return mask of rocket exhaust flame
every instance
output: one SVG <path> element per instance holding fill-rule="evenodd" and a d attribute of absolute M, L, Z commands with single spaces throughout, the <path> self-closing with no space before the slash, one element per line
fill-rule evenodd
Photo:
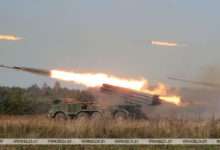
<path fill-rule="evenodd" d="M 187 47 L 187 45 L 179 44 L 175 43 L 171 43 L 158 41 L 151 41 L 151 44 L 154 45 L 165 46 L 176 47 L 180 46 L 178 47 Z"/>
<path fill-rule="evenodd" d="M 156 89 L 150 90 L 146 88 L 143 87 L 147 85 L 147 80 L 143 78 L 144 79 L 137 80 L 131 79 L 127 79 L 119 78 L 114 76 L 110 76 L 106 74 L 102 73 L 79 73 L 69 72 L 57 70 L 50 70 L 52 71 L 46 70 L 32 68 L 22 67 L 13 66 L 15 67 L 10 67 L 2 65 L 0 65 L 0 67 L 10 68 L 11 69 L 20 70 L 32 73 L 51 77 L 52 78 L 67 81 L 71 81 L 78 84 L 84 85 L 88 87 L 102 86 L 104 84 L 108 84 L 121 87 L 135 90 L 151 94 L 161 95 L 159 98 L 164 101 L 178 105 L 181 105 L 181 100 L 179 96 L 167 94 L 167 89 L 169 89 L 170 88 L 165 85 L 160 83 Z"/>
<path fill-rule="evenodd" d="M 139 91 L 144 92 L 151 94 L 164 95 L 159 97 L 161 100 L 178 105 L 181 105 L 181 100 L 179 96 L 174 96 L 176 95 L 169 96 L 167 93 L 167 87 L 163 84 L 158 84 L 158 87 L 153 90 L 145 89 L 144 90 L 144 85 L 148 84 L 146 79 L 137 80 L 133 80 L 123 79 L 117 77 L 111 76 L 106 75 L 108 74 L 100 73 L 92 73 L 94 74 L 88 73 L 80 73 L 68 72 L 56 70 L 52 70 L 51 73 L 51 77 L 53 78 L 62 80 L 75 82 L 75 83 L 83 85 L 90 87 L 101 86 L 104 84 L 108 84 L 125 88 L 127 88 Z"/>
<path fill-rule="evenodd" d="M 82 74 L 78 73 L 68 72 L 56 70 L 52 70 L 51 73 L 51 77 L 54 78 L 63 80 L 68 81 L 72 81 L 79 84 L 85 85 L 89 87 L 102 86 L 103 83 L 109 84 L 122 87 L 128 88 L 136 90 L 140 89 L 146 82 L 146 80 L 129 80 L 117 78 L 118 77 L 108 76 L 107 74 L 101 73 L 94 74 L 90 73 L 86 73 Z"/>
<path fill-rule="evenodd" d="M 22 37 L 18 37 L 7 35 L 0 35 L 0 40 L 19 40 L 24 39 Z"/>
<path fill-rule="evenodd" d="M 180 105 L 181 103 L 181 98 L 178 96 L 166 96 L 168 97 L 164 96 L 159 96 L 159 99 L 163 100 L 167 102 L 177 104 L 175 105 Z"/>

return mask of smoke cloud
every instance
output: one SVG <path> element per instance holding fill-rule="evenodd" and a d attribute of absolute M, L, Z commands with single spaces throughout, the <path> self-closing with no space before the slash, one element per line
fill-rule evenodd
<path fill-rule="evenodd" d="M 185 104 L 183 107 L 179 107 L 165 103 L 164 103 L 160 106 L 156 108 L 152 115 L 156 114 L 162 116 L 160 115 L 167 116 L 177 116 L 186 118 L 199 119 L 197 118 L 204 119 L 212 119 L 213 116 L 215 116 L 215 119 L 220 119 L 220 86 L 220 68 L 218 65 L 214 64 L 215 65 L 207 65 L 203 66 L 198 70 L 195 81 L 193 80 L 187 81 L 189 80 L 181 80 L 183 79 L 179 80 L 183 82 L 188 82 L 189 84 L 193 84 L 198 86 L 193 86 L 193 88 L 187 87 L 179 89 L 179 93 L 182 98 L 182 102 Z M 175 77 L 174 80 L 176 80 Z"/>
<path fill-rule="evenodd" d="M 207 65 L 200 67 L 199 72 L 198 70 L 197 78 L 202 81 L 209 82 L 215 84 L 219 84 L 220 86 L 220 66 L 219 66 L 215 64 L 211 65 Z"/>

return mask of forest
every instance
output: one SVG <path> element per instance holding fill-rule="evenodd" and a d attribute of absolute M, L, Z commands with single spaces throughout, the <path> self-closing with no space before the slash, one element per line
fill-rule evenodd
<path fill-rule="evenodd" d="M 50 109 L 52 102 L 54 99 L 63 98 L 72 98 L 76 99 L 80 101 L 94 101 L 95 99 L 91 92 L 88 90 L 79 90 L 64 88 L 61 87 L 59 82 L 55 82 L 54 86 L 52 87 L 48 86 L 45 82 L 42 87 L 40 87 L 36 84 L 31 85 L 31 86 L 26 88 L 14 87 L 6 87 L 0 86 L 0 114 L 9 115 L 16 115 L 35 114 L 45 114 Z"/>

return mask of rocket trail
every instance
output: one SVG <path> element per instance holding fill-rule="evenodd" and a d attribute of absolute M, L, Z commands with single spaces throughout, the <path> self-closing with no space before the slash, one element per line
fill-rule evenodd
<path fill-rule="evenodd" d="M 151 41 L 151 44 L 154 45 L 164 46 L 175 47 L 186 47 L 188 46 L 184 44 L 172 43 L 167 42 L 155 41 Z"/>
<path fill-rule="evenodd" d="M 181 79 L 170 77 L 167 78 L 171 80 L 176 80 L 177 81 L 189 83 L 194 84 L 206 86 L 217 88 L 220 88 L 220 84 L 216 84 L 207 82 L 204 82 L 194 81 Z"/>
<path fill-rule="evenodd" d="M 14 40 L 12 41 L 18 40 L 22 40 L 24 38 L 22 37 L 18 37 L 7 35 L 0 35 L 0 40 Z"/>
<path fill-rule="evenodd" d="M 37 74 L 45 76 L 49 76 L 50 78 L 51 72 L 47 70 L 33 68 L 23 67 L 19 67 L 15 66 L 13 67 L 2 65 L 0 65 L 0 67 L 8 68 L 11 69 L 20 70 L 28 72 L 35 74 Z"/>

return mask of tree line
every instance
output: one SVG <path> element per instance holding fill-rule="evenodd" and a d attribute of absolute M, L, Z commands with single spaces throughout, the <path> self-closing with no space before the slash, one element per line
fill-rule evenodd
<path fill-rule="evenodd" d="M 47 112 L 50 108 L 53 100 L 61 98 L 74 98 L 80 101 L 94 101 L 95 99 L 92 93 L 88 90 L 79 90 L 64 88 L 61 87 L 59 82 L 55 82 L 54 86 L 52 87 L 48 86 L 45 82 L 42 87 L 40 87 L 36 84 L 34 84 L 27 88 L 13 87 L 4 87 L 0 86 L 0 114 L 14 115 L 35 114 L 42 114 L 47 113 Z"/>

